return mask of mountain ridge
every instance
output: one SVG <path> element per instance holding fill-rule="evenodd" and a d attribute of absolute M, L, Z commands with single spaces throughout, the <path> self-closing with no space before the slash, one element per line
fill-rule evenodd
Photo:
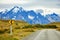
<path fill-rule="evenodd" d="M 41 13 L 44 11 L 39 12 L 41 11 L 37 12 L 33 11 L 35 10 L 31 10 L 27 11 L 22 8 L 22 7 L 15 6 L 8 11 L 6 9 L 5 13 L 1 12 L 0 13 L 0 19 L 7 20 L 23 20 L 31 24 L 47 24 L 51 22 L 60 22 L 60 16 L 59 18 L 58 14 L 55 13 L 46 15 L 47 16 L 43 16 Z"/>

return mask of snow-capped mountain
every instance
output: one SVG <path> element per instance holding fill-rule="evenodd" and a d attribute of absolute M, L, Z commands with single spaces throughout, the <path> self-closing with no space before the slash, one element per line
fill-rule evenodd
<path fill-rule="evenodd" d="M 42 9 L 40 13 L 40 10 L 37 11 L 39 12 L 35 12 L 34 10 L 25 11 L 27 10 L 25 10 L 21 7 L 16 6 L 14 7 L 8 11 L 7 9 L 5 12 L 0 12 L 0 19 L 7 20 L 11 19 L 12 20 L 23 20 L 31 24 L 46 24 L 52 22 L 60 22 L 60 17 L 56 14 L 55 13 L 46 15 L 46 16 L 41 15 L 41 14 L 43 11 Z"/>
<path fill-rule="evenodd" d="M 46 18 L 51 22 L 60 22 L 60 16 L 59 16 L 55 13 L 47 15 L 46 14 Z"/>

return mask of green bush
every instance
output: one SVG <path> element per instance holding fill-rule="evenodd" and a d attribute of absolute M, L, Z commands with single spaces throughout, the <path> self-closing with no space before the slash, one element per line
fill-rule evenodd
<path fill-rule="evenodd" d="M 32 26 L 38 28 L 43 28 L 43 26 L 39 24 L 35 24 L 35 25 Z"/>
<path fill-rule="evenodd" d="M 57 26 L 55 25 L 47 25 L 49 24 L 43 25 L 39 24 L 36 24 L 32 25 L 25 26 L 22 28 L 57 28 Z"/>
<path fill-rule="evenodd" d="M 5 30 L 0 30 L 0 34 L 3 34 L 9 30 L 10 29 L 3 29 Z"/>
<path fill-rule="evenodd" d="M 25 26 L 22 28 L 33 28 L 33 26 L 31 25 L 27 25 L 29 26 Z"/>
<path fill-rule="evenodd" d="M 0 30 L 0 34 L 2 34 L 6 32 L 4 30 Z"/>
<path fill-rule="evenodd" d="M 57 26 L 55 25 L 43 25 L 44 28 L 57 28 Z"/>
<path fill-rule="evenodd" d="M 10 29 L 5 29 L 5 31 L 8 31 Z"/>
<path fill-rule="evenodd" d="M 33 25 L 33 27 L 40 28 L 57 28 L 57 26 L 55 25 L 44 25 L 37 24 Z"/>
<path fill-rule="evenodd" d="M 20 27 L 15 27 L 15 29 L 20 29 Z"/>
<path fill-rule="evenodd" d="M 49 28 L 57 28 L 57 26 L 55 25 L 49 25 Z"/>

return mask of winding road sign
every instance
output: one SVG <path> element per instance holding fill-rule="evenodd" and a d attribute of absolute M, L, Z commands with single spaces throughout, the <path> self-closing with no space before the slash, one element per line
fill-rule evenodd
<path fill-rule="evenodd" d="M 14 20 L 10 20 L 9 22 L 10 26 L 10 34 L 11 36 L 13 31 L 12 30 L 12 25 L 14 22 Z"/>
<path fill-rule="evenodd" d="M 12 24 L 14 23 L 14 20 L 10 20 L 9 23 Z"/>

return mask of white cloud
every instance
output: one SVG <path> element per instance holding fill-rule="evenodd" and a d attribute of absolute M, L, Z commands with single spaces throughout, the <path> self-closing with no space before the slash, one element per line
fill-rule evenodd
<path fill-rule="evenodd" d="M 22 4 L 27 3 L 27 1 L 19 0 L 0 0 L 0 4 Z"/>
<path fill-rule="evenodd" d="M 24 7 L 24 8 L 29 10 L 33 9 L 34 10 L 39 9 L 43 9 L 44 10 L 44 14 L 43 15 L 47 14 L 48 13 L 55 12 L 59 14 L 60 12 L 60 0 L 0 0 L 0 9 L 3 9 L 10 8 L 16 5 Z"/>
<path fill-rule="evenodd" d="M 44 12 L 43 15 L 52 14 L 53 14 L 53 12 L 57 14 L 60 14 L 60 9 L 56 8 L 47 8 L 45 10 L 44 8 Z"/>

